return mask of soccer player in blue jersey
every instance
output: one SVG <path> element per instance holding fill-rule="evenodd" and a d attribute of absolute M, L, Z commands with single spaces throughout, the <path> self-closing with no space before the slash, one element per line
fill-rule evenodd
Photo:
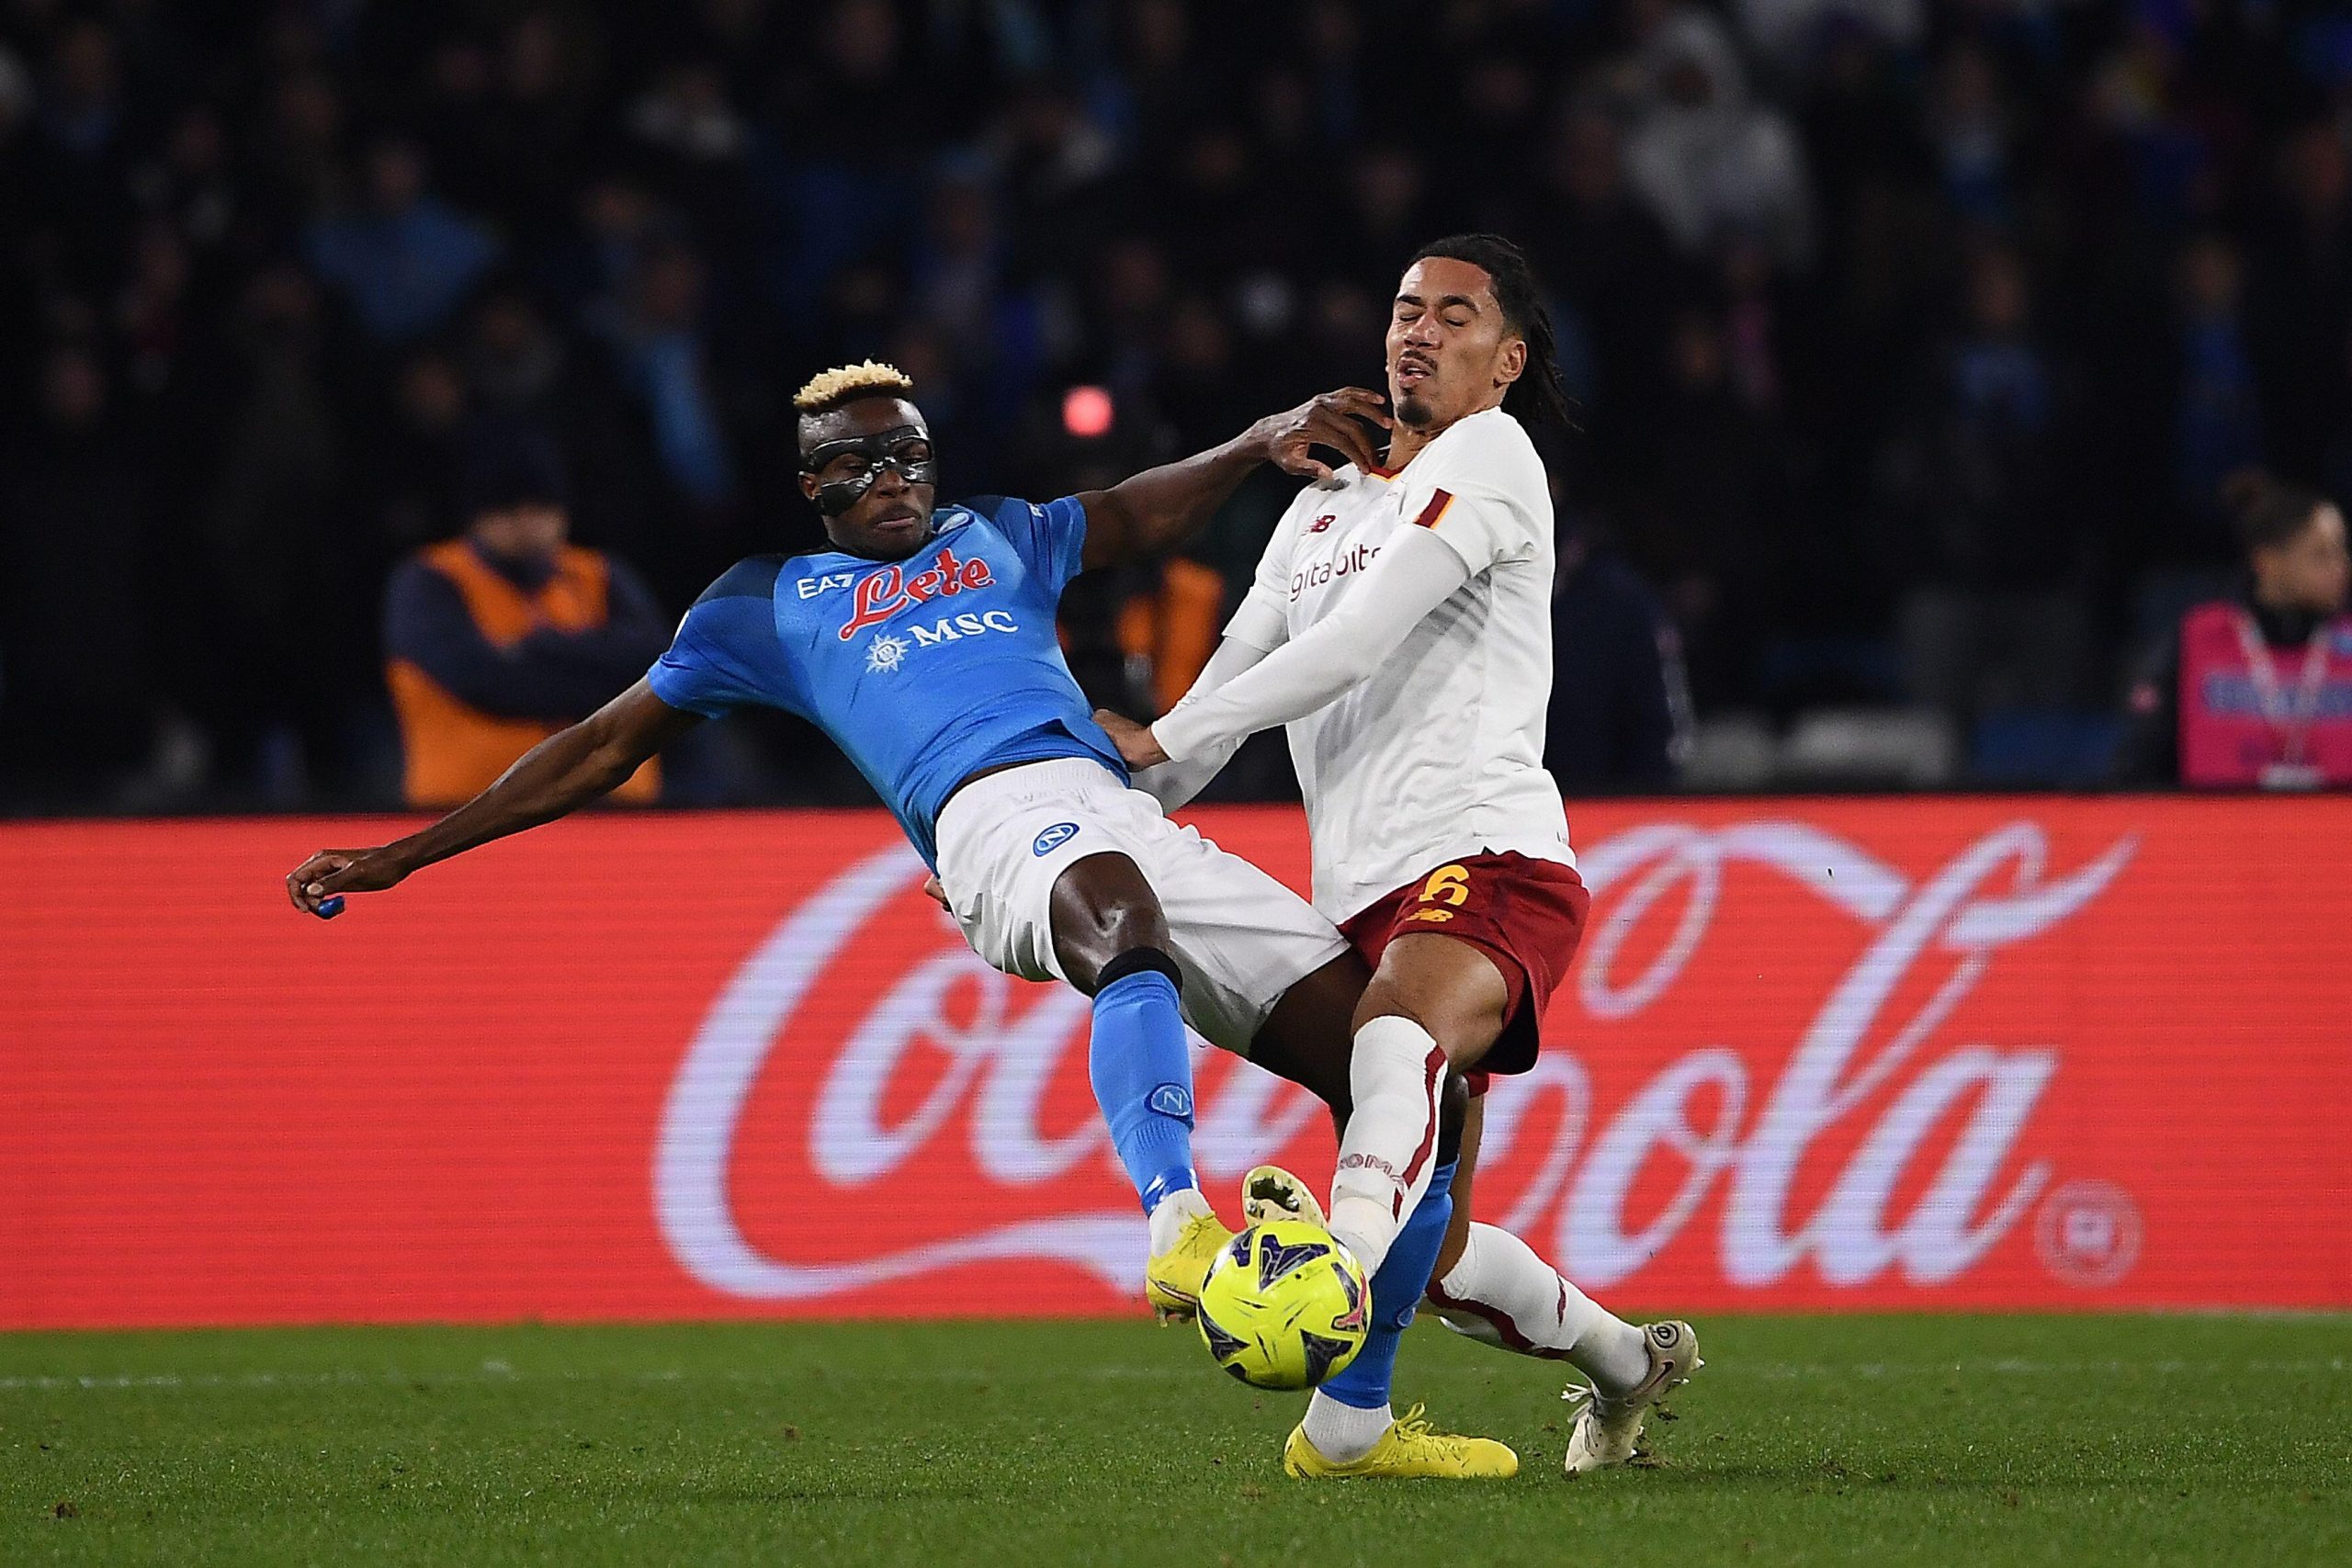
<path fill-rule="evenodd" d="M 1197 1189 L 1190 1161 L 1191 1077 L 1180 1009 L 1204 1035 L 1346 1103 L 1345 1022 L 1358 981 L 1334 929 L 1269 876 L 1165 818 L 1149 796 L 1128 789 L 1126 769 L 1068 670 L 1057 640 L 1056 604 L 1077 572 L 1166 549 L 1193 530 L 1260 462 L 1325 476 L 1312 446 L 1369 458 L 1363 418 L 1382 418 L 1374 393 L 1343 390 L 1265 420 L 1219 448 L 1043 506 L 994 497 L 935 508 L 935 456 L 907 377 L 872 362 L 819 375 L 797 397 L 803 491 L 822 513 L 832 549 L 743 560 L 709 587 L 649 675 L 596 714 L 541 744 L 474 799 L 425 830 L 374 850 L 322 852 L 288 879 L 297 907 L 312 910 L 332 896 L 387 888 L 422 867 L 594 801 L 696 723 L 741 705 L 777 706 L 818 722 L 858 765 L 938 874 L 971 946 L 996 967 L 1031 979 L 1063 978 L 1095 999 L 1092 1075 L 1115 1144 L 1152 1221 L 1151 1302 L 1164 1311 L 1185 1311 L 1223 1232 Z"/>
<path fill-rule="evenodd" d="M 1061 589 L 1077 571 L 1163 550 L 1191 532 L 1261 461 L 1328 480 L 1317 446 L 1360 465 L 1373 458 L 1367 425 L 1387 423 L 1377 394 L 1343 389 L 1262 421 L 1226 446 L 1045 506 L 995 497 L 936 506 L 936 457 L 908 378 L 871 362 L 818 376 L 797 397 L 803 490 L 822 513 L 831 549 L 741 561 L 705 592 L 648 676 L 590 718 L 542 742 L 474 800 L 418 833 L 375 849 L 320 852 L 288 876 L 288 897 L 308 912 L 334 896 L 389 888 L 420 867 L 560 816 L 604 795 L 695 723 L 741 705 L 778 706 L 818 722 L 862 770 L 922 852 L 973 951 L 1007 974 L 1065 980 L 1094 998 L 1090 1074 L 1115 1147 L 1149 1218 L 1148 1299 L 1165 1315 L 1187 1315 L 1226 1231 L 1200 1190 L 1191 1163 L 1192 1082 L 1182 1024 L 1316 1092 L 1344 1117 L 1349 1093 L 1349 1026 L 1367 976 L 1329 920 L 1262 872 L 1171 821 L 1138 789 L 1062 660 L 1054 617 Z M 1359 1474 L 1467 1476 L 1512 1474 L 1517 1458 L 1500 1443 L 1444 1434 L 1408 1417 Z M 1378 1394 L 1446 1224 L 1440 1193 L 1416 1278 L 1403 1280 L 1406 1247 L 1374 1283 Z"/>

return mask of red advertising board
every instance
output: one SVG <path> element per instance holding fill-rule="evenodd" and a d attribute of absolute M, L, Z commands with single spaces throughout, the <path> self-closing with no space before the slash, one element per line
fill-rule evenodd
<path fill-rule="evenodd" d="M 922 869 L 879 813 L 581 818 L 460 858 L 322 924 L 288 908 L 280 878 L 309 850 L 388 836 L 392 821 L 19 825 L 0 832 L 0 1327 L 290 1322 L 1135 1312 L 1143 1234 L 1086 1089 L 1084 999 L 987 971 L 918 889 Z M 1597 902 L 1573 981 L 1557 995 L 1539 1069 L 1494 1091 L 1476 1202 L 1611 1303 L 1681 1308 L 2352 1306 L 2352 800 L 1974 799 L 1656 803 L 1577 809 L 1573 829 Z M 1270 1156 L 1327 1179 L 1331 1137 L 1305 1095 L 1227 1057 L 1201 1057 L 1199 1162 L 1218 1189 Z M 1203 811 L 1204 830 L 1298 885 L 1304 827 L 1290 810 Z"/>

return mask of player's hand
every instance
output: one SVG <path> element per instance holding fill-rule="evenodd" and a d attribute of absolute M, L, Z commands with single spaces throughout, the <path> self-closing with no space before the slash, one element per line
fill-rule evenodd
<path fill-rule="evenodd" d="M 942 909 L 952 913 L 952 908 L 944 892 L 943 884 L 935 873 L 926 876 L 922 887 L 922 893 L 937 904 Z"/>
<path fill-rule="evenodd" d="M 1287 472 L 1324 482 L 1334 479 L 1334 469 L 1312 455 L 1312 447 L 1329 448 L 1367 472 L 1377 467 L 1381 446 L 1371 434 L 1371 427 L 1394 428 L 1382 394 L 1363 388 L 1345 388 L 1321 394 L 1296 408 L 1261 421 L 1254 432 L 1266 446 L 1269 458 Z"/>
<path fill-rule="evenodd" d="M 1093 716 L 1096 721 L 1110 736 L 1129 766 L 1137 769 L 1151 767 L 1169 761 L 1168 756 L 1148 728 L 1107 709 L 1097 709 Z"/>
<path fill-rule="evenodd" d="M 410 869 L 386 848 L 322 851 L 311 855 L 286 878 L 289 899 L 298 910 L 315 915 L 325 899 L 339 894 L 376 891 L 392 887 L 404 878 Z"/>

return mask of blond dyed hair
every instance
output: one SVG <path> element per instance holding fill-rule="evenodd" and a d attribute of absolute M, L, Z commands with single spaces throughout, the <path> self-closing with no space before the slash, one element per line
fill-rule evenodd
<path fill-rule="evenodd" d="M 806 414 L 822 412 L 854 396 L 910 396 L 915 389 L 911 378 L 893 365 L 870 359 L 857 364 L 827 369 L 811 378 L 795 395 L 794 405 L 798 412 Z"/>

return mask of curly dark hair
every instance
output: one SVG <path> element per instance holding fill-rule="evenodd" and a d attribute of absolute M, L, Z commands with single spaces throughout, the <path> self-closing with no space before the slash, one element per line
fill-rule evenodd
<path fill-rule="evenodd" d="M 1551 423 L 1571 431 L 1578 429 L 1575 402 L 1566 390 L 1557 364 L 1554 327 L 1540 283 L 1527 256 L 1514 243 L 1495 233 L 1475 232 L 1447 237 L 1422 246 L 1407 265 L 1430 258 L 1452 259 L 1476 265 L 1487 272 L 1507 323 L 1526 341 L 1529 352 L 1526 368 L 1506 394 L 1503 410 L 1530 424 Z"/>

